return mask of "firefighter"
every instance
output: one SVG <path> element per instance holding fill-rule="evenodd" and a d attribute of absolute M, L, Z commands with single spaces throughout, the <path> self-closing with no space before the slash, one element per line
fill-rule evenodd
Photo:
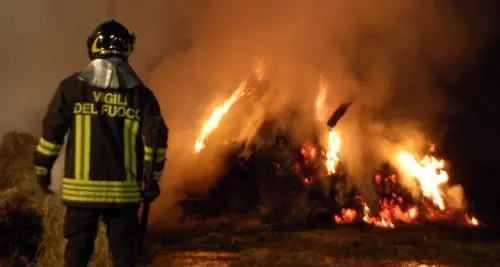
<path fill-rule="evenodd" d="M 115 267 L 127 267 L 134 266 L 135 249 L 135 240 L 138 230 L 138 210 L 141 201 L 152 202 L 159 196 L 159 182 L 164 166 L 168 130 L 162 117 L 158 102 L 154 94 L 141 81 L 127 61 L 134 49 L 135 35 L 117 21 L 112 20 L 100 24 L 88 38 L 87 45 L 90 62 L 84 69 L 64 79 L 59 85 L 50 103 L 43 120 L 43 134 L 39 141 L 34 157 L 34 163 L 39 184 L 45 192 L 51 193 L 51 169 L 58 155 L 67 133 L 64 177 L 62 183 L 62 198 L 67 208 L 64 224 L 64 236 L 67 241 L 65 253 L 65 266 L 72 267 L 87 266 L 92 253 L 100 219 L 106 223 L 108 239 L 113 262 Z M 150 190 L 141 193 L 141 179 L 146 168 L 153 168 L 154 174 Z M 158 144 L 153 150 L 154 143 Z"/>

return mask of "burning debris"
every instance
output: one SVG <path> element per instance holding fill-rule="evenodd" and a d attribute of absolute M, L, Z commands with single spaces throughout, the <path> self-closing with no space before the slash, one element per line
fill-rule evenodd
<path fill-rule="evenodd" d="M 371 208 L 358 189 L 348 183 L 348 176 L 339 156 L 342 144 L 340 132 L 334 128 L 351 105 L 353 101 L 342 104 L 328 119 L 328 132 L 324 141 L 319 140 L 321 127 L 318 127 L 308 143 L 298 144 L 294 138 L 286 128 L 278 129 L 276 120 L 266 119 L 256 132 L 259 139 L 274 140 L 270 146 L 258 146 L 253 144 L 253 140 L 249 140 L 243 144 L 235 144 L 231 149 L 229 166 L 205 201 L 227 194 L 243 198 L 246 194 L 248 199 L 252 199 L 245 210 L 256 209 L 260 202 L 265 201 L 262 192 L 285 199 L 279 203 L 280 209 L 291 210 L 294 200 L 308 194 L 311 210 L 322 208 L 330 214 L 331 223 L 344 224 L 364 223 L 385 228 L 394 228 L 398 225 L 404 224 L 450 220 L 460 221 L 470 226 L 480 226 L 479 221 L 474 216 L 463 213 L 462 209 L 454 206 L 448 197 L 449 175 L 446 170 L 445 161 L 434 154 L 434 145 L 430 148 L 429 152 L 421 157 L 404 150 L 396 151 L 391 164 L 384 164 L 373 174 L 372 181 L 377 191 L 378 205 Z M 204 148 L 209 135 L 218 128 L 224 117 L 237 102 L 254 93 L 255 81 L 263 82 L 262 69 L 247 80 L 243 81 L 227 100 L 220 106 L 215 108 L 208 120 L 204 123 L 200 135 L 195 144 L 195 153 L 199 153 Z M 325 100 L 329 85 L 321 78 L 315 106 L 317 121 L 325 121 Z M 249 157 L 241 156 L 248 146 L 252 148 Z M 412 184 L 419 189 L 417 193 L 409 190 L 408 184 Z M 286 110 L 280 120 L 293 113 L 293 110 Z M 240 193 L 230 192 L 237 190 L 235 184 L 240 182 Z M 215 201 L 221 210 L 221 200 Z M 293 115 L 287 117 L 291 120 L 298 118 Z M 248 185 L 241 185 L 243 179 Z M 218 214 L 229 211 L 219 210 Z M 189 206 L 184 201 L 183 208 Z M 326 188 L 325 184 L 329 184 L 331 188 Z M 281 121 L 280 125 L 287 125 Z"/>

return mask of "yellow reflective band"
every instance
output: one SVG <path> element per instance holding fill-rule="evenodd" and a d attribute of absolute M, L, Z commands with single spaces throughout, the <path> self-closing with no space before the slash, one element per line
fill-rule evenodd
<path fill-rule="evenodd" d="M 48 141 L 42 137 L 42 138 L 39 139 L 39 142 L 36 148 L 37 152 L 47 156 L 57 156 L 62 146 Z"/>
<path fill-rule="evenodd" d="M 74 185 L 92 186 L 101 187 L 107 187 L 105 186 L 114 187 L 118 187 L 122 186 L 125 187 L 129 187 L 138 186 L 138 182 L 136 181 L 131 182 L 125 181 L 119 181 L 97 180 L 88 180 L 86 181 L 82 180 L 78 180 L 71 178 L 63 178 L 63 184 Z"/>
<path fill-rule="evenodd" d="M 93 203 L 132 203 L 140 201 L 140 188 L 137 182 L 135 183 L 129 183 L 125 181 L 103 181 L 81 180 L 76 180 L 69 178 L 64 178 L 62 191 L 63 199 L 69 201 Z"/>
<path fill-rule="evenodd" d="M 124 147 L 124 164 L 127 180 L 127 181 L 131 181 L 132 180 L 130 170 L 130 149 L 130 141 L 129 143 L 130 137 L 130 127 L 131 121 L 126 119 L 124 122 L 124 127 L 123 131 L 124 137 L 123 136 Z"/>
<path fill-rule="evenodd" d="M 49 150 L 40 145 L 39 144 L 36 148 L 36 151 L 46 156 L 57 156 L 59 152 L 60 151 L 55 151 Z"/>
<path fill-rule="evenodd" d="M 60 150 L 61 146 L 61 145 L 48 141 L 42 137 L 39 141 L 39 145 L 46 148 L 47 149 L 55 151 L 56 150 Z"/>
<path fill-rule="evenodd" d="M 155 163 L 156 161 L 156 163 L 160 163 L 164 161 L 165 159 L 165 157 L 163 156 L 157 156 L 156 159 Z M 148 162 L 150 162 L 154 159 L 151 158 L 153 157 L 149 155 L 144 155 L 144 160 Z"/>
<path fill-rule="evenodd" d="M 137 156 L 136 151 L 137 135 L 139 127 L 139 121 L 126 119 L 124 122 L 124 160 L 125 170 L 127 177 L 127 181 L 133 181 L 137 179 Z"/>
<path fill-rule="evenodd" d="M 128 198 L 101 198 L 89 197 L 77 196 L 63 195 L 63 200 L 68 201 L 70 201 L 82 203 L 98 203 L 117 204 L 132 203 L 136 203 L 140 202 L 140 197 Z"/>
<path fill-rule="evenodd" d="M 136 203 L 140 202 L 141 198 L 140 197 L 140 193 L 133 195 L 120 196 L 108 195 L 91 196 L 87 195 L 79 195 L 81 194 L 76 195 L 71 192 L 64 191 L 62 196 L 63 200 L 83 203 L 106 203 L 113 204 L 132 203 Z"/>
<path fill-rule="evenodd" d="M 137 136 L 139 128 L 139 121 L 133 121 L 132 124 L 131 131 L 132 129 L 131 144 L 131 153 L 132 170 L 134 181 L 137 177 L 137 155 L 136 151 L 137 145 Z"/>
<path fill-rule="evenodd" d="M 112 191 L 91 191 L 73 190 L 65 188 L 63 188 L 63 194 L 71 195 L 76 196 L 82 196 L 90 198 L 90 197 L 99 198 L 123 198 L 140 197 L 140 192 L 138 191 L 134 192 Z"/>
<path fill-rule="evenodd" d="M 148 154 L 153 154 L 153 148 L 146 146 L 144 148 L 145 153 Z M 164 154 L 166 152 L 166 148 L 157 148 L 157 154 Z"/>
<path fill-rule="evenodd" d="M 160 171 L 155 171 L 153 174 L 153 179 L 156 181 L 162 180 L 161 179 L 162 172 Z"/>
<path fill-rule="evenodd" d="M 64 184 L 62 189 L 78 191 L 97 192 L 139 192 L 140 190 L 139 186 L 137 185 L 133 186 L 115 187 L 89 186 L 80 185 L 76 185 Z"/>
<path fill-rule="evenodd" d="M 63 178 L 62 195 L 64 200 L 77 202 L 88 203 L 135 203 L 140 201 L 140 187 L 137 181 L 132 182 L 124 181 L 89 180 L 78 180 L 70 178 Z"/>
<path fill-rule="evenodd" d="M 74 159 L 75 167 L 75 179 L 79 179 L 88 180 L 90 176 L 90 172 L 91 136 L 91 115 L 75 115 L 75 161 Z"/>
<path fill-rule="evenodd" d="M 153 155 L 153 148 L 146 146 L 144 148 L 144 160 L 150 162 L 152 161 Z M 166 148 L 159 148 L 157 149 L 156 158 L 156 162 L 162 162 L 164 159 L 165 161 L 165 156 Z"/>
<path fill-rule="evenodd" d="M 83 175 L 83 179 L 85 180 L 89 180 L 90 178 L 90 170 L 91 140 L 91 116 L 89 115 L 85 115 L 84 118 L 85 125 L 84 128 L 84 144 L 83 142 L 84 147 L 83 148 L 85 152 L 84 153 L 83 163 L 84 163 Z"/>
<path fill-rule="evenodd" d="M 48 173 L 48 169 L 44 167 L 39 166 L 35 166 L 36 174 L 37 175 L 47 175 Z"/>
<path fill-rule="evenodd" d="M 82 153 L 82 115 L 75 115 L 75 157 L 74 161 L 75 167 L 75 171 L 74 175 L 77 180 L 82 178 L 81 175 L 82 165 L 81 167 Z"/>

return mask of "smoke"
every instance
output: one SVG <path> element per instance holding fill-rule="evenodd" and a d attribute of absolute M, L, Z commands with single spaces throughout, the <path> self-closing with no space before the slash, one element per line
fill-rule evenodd
<path fill-rule="evenodd" d="M 384 155 L 381 145 L 415 131 L 419 132 L 434 121 L 435 115 L 446 108 L 436 82 L 436 76 L 455 77 L 468 56 L 479 47 L 480 41 L 471 42 L 468 38 L 476 28 L 469 21 L 484 17 L 475 11 L 475 6 L 451 6 L 456 1 L 410 0 L 399 1 L 263 0 L 185 0 L 117 1 L 113 3 L 94 0 L 79 2 L 56 0 L 25 0 L 4 4 L 1 10 L 0 22 L 5 25 L 0 46 L 4 52 L 1 64 L 2 89 L 0 134 L 14 130 L 40 134 L 41 119 L 50 98 L 62 78 L 87 65 L 85 39 L 96 25 L 112 16 L 138 34 L 137 47 L 132 59 L 133 66 L 157 94 L 170 130 L 170 144 L 163 187 L 164 191 L 157 213 L 170 206 L 178 196 L 172 189 L 188 176 L 209 177 L 218 164 L 212 164 L 209 156 L 202 160 L 196 158 L 192 148 L 202 124 L 217 101 L 226 98 L 251 71 L 256 58 L 262 58 L 269 63 L 268 77 L 273 93 L 264 104 L 265 112 L 249 115 L 240 110 L 236 116 L 257 126 L 266 115 L 277 115 L 285 108 L 292 106 L 300 110 L 301 116 L 314 118 L 313 107 L 321 74 L 330 84 L 325 104 L 333 110 L 341 102 L 355 97 L 356 102 L 339 126 L 343 140 L 342 157 L 347 163 L 356 183 L 363 184 L 367 174 Z M 242 139 L 247 138 L 256 130 L 247 124 L 237 136 Z M 297 136 L 308 135 L 309 127 L 295 127 Z"/>
<path fill-rule="evenodd" d="M 151 68 L 160 56 L 167 54 L 178 47 L 177 38 L 183 37 L 176 33 L 182 23 L 180 19 L 184 13 L 175 1 L 151 0 L 145 5 L 136 1 L 125 0 L 115 3 L 115 8 L 110 9 L 104 1 L 71 2 L 59 0 L 25 0 L 2 4 L 0 11 L 0 23 L 4 25 L 0 47 L 3 52 L 2 56 L 0 77 L 2 81 L 2 96 L 0 100 L 0 111 L 3 115 L 0 124 L 0 135 L 13 130 L 39 134 L 41 130 L 41 119 L 49 101 L 61 80 L 65 77 L 85 67 L 88 62 L 86 47 L 86 38 L 99 23 L 111 18 L 111 13 L 119 21 L 139 33 L 137 48 L 132 59 L 135 68 L 147 81 Z"/>
<path fill-rule="evenodd" d="M 113 17 L 139 34 L 137 48 L 131 60 L 136 69 L 146 82 L 152 70 L 162 56 L 169 56 L 180 48 L 183 36 L 177 33 L 183 15 L 193 10 L 182 11 L 185 5 L 180 6 L 174 1 L 151 0 L 145 5 L 136 1 L 125 0 L 104 2 L 95 0 L 80 2 L 72 2 L 57 0 L 25 0 L 2 4 L 0 11 L 0 22 L 3 26 L 2 41 L 0 45 L 2 56 L 0 78 L 2 82 L 2 96 L 0 100 L 0 111 L 2 115 L 0 125 L 0 139 L 6 132 L 13 131 L 29 132 L 36 136 L 40 136 L 42 118 L 49 102 L 59 83 L 63 78 L 85 67 L 88 62 L 86 47 L 86 38 L 98 24 Z M 54 168 L 53 174 L 55 187 L 59 188 L 64 157 L 60 156 Z"/>
<path fill-rule="evenodd" d="M 264 101 L 264 110 L 236 108 L 230 111 L 230 118 L 222 122 L 224 134 L 213 134 L 208 142 L 217 143 L 224 142 L 226 136 L 242 140 L 250 138 L 265 117 L 280 116 L 283 109 L 292 107 L 298 109 L 305 122 L 315 117 L 313 108 L 321 75 L 329 82 L 329 88 L 325 105 L 332 110 L 340 103 L 354 98 L 355 102 L 343 121 L 338 125 L 343 141 L 341 158 L 346 162 L 354 183 L 361 186 L 368 197 L 373 192 L 367 178 L 382 160 L 391 161 L 391 153 L 414 137 L 410 150 L 415 151 L 425 145 L 438 115 L 447 110 L 446 99 L 441 93 L 439 81 L 456 79 L 467 61 L 480 46 L 480 38 L 470 39 L 477 26 L 479 10 L 469 2 L 458 5 L 455 1 L 414 0 L 396 1 L 330 1 L 326 0 L 312 1 L 299 0 L 285 1 L 245 1 L 218 0 L 206 2 L 189 21 L 190 36 L 193 41 L 190 50 L 181 56 L 164 60 L 153 76 L 152 85 L 160 97 L 171 132 L 169 155 L 168 169 L 165 175 L 165 188 L 175 187 L 184 181 L 190 172 L 203 173 L 207 165 L 197 165 L 192 148 L 203 123 L 215 106 L 220 104 L 251 72 L 255 59 L 260 58 L 270 63 L 266 72 L 273 96 Z M 304 124 L 293 128 L 297 136 L 306 135 L 314 130 Z M 228 125 L 245 123 L 237 132 L 228 134 Z M 195 1 L 184 1 L 191 4 Z"/>

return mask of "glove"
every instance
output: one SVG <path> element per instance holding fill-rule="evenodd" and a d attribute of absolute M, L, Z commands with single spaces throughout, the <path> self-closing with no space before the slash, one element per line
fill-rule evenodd
<path fill-rule="evenodd" d="M 145 203 L 149 203 L 153 202 L 157 199 L 160 194 L 160 188 L 158 182 L 154 181 L 149 185 L 149 189 L 143 192 L 142 191 L 142 196 L 143 200 Z"/>
<path fill-rule="evenodd" d="M 38 172 L 38 169 L 37 172 L 37 181 L 40 187 L 44 193 L 49 194 L 54 194 L 54 192 L 50 189 L 51 181 L 51 171 L 49 170 L 47 170 L 43 172 Z"/>

